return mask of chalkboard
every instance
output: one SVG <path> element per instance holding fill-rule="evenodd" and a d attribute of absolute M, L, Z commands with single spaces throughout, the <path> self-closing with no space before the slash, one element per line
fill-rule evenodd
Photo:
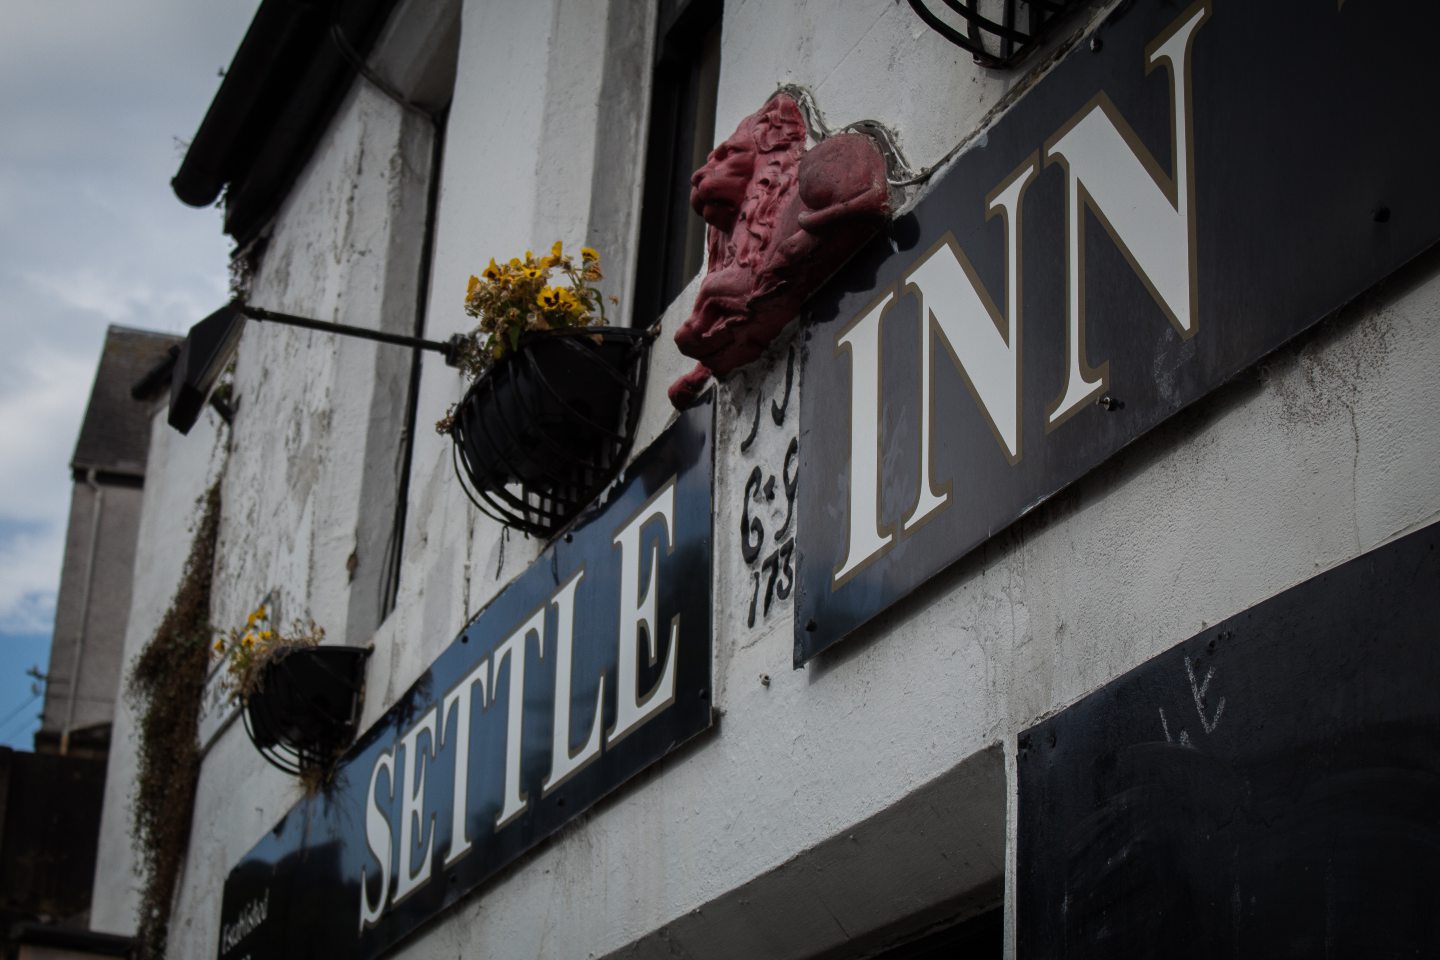
<path fill-rule="evenodd" d="M 1022 734 L 1018 746 L 1017 955 L 1029 958 L 1440 957 L 1440 531 L 1438 523 L 1305 582 L 1180 644 Z"/>

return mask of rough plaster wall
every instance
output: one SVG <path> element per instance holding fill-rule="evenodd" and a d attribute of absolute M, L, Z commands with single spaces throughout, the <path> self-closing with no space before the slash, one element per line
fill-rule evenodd
<path fill-rule="evenodd" d="M 724 139 L 742 118 L 752 112 L 781 84 L 799 84 L 812 91 L 829 127 L 836 128 L 861 119 L 877 119 L 897 134 L 899 144 L 912 166 L 919 170 L 938 162 L 1012 87 L 1026 81 L 1026 72 L 990 70 L 976 66 L 970 56 L 926 26 L 905 3 L 840 4 L 827 0 L 748 0 L 726 4 L 722 46 L 722 72 L 716 124 L 718 139 Z M 1039 60 L 1027 61 L 1027 71 Z"/>
<path fill-rule="evenodd" d="M 546 206 L 537 162 L 542 146 L 559 151 L 555 139 L 563 130 L 542 106 L 550 81 L 550 60 L 583 60 L 584 37 L 556 31 L 557 6 L 550 3 L 469 4 L 463 8 L 455 94 L 447 133 L 427 324 L 428 335 L 440 339 L 474 323 L 462 310 L 466 282 L 491 256 L 507 258 L 528 249 L 545 250 L 564 225 L 556 218 L 537 231 L 535 213 Z M 540 544 L 515 533 L 506 534 L 470 506 L 453 475 L 449 443 L 427 427 L 464 394 L 461 376 L 434 357 L 425 357 L 420 387 L 418 422 L 398 606 L 377 634 L 377 654 L 371 661 L 365 722 L 371 722 L 413 682 L 474 612 L 539 552 Z M 572 85 L 567 95 L 594 113 L 594 98 L 576 97 Z M 582 234 L 557 237 L 573 248 L 585 241 Z M 570 47 L 556 48 L 557 37 L 563 35 Z"/>
<path fill-rule="evenodd" d="M 550 31 L 553 56 L 549 57 L 539 152 L 536 156 L 538 188 L 531 223 L 532 243 L 541 250 L 555 239 L 565 239 L 573 250 L 590 241 L 587 228 L 592 188 L 591 170 L 596 161 L 600 96 L 605 64 L 598 38 L 605 38 L 607 9 L 604 3 L 571 3 L 555 8 Z"/>
<path fill-rule="evenodd" d="M 396 346 L 371 350 L 374 366 L 369 372 L 372 389 L 364 434 L 359 439 L 363 450 L 353 562 L 347 558 L 350 600 L 344 640 L 355 646 L 369 643 L 385 612 L 383 605 L 389 587 L 392 554 L 400 549 L 394 514 L 408 447 L 399 441 L 405 430 L 413 352 Z M 390 221 L 383 247 L 375 252 L 382 264 L 378 323 L 389 332 L 414 334 L 422 240 L 426 228 L 430 171 L 435 132 L 432 122 L 409 112 L 400 115 L 399 147 L 388 158 L 386 209 Z M 428 427 L 422 420 L 416 429 Z"/>
<path fill-rule="evenodd" d="M 620 316 L 627 316 L 632 305 L 639 227 L 639 200 L 643 183 L 647 122 L 646 106 L 649 90 L 651 59 L 653 55 L 656 9 L 649 3 L 610 3 L 604 30 L 604 61 L 600 82 L 594 162 L 589 199 L 589 217 L 586 231 L 589 244 L 605 255 L 608 293 L 620 297 Z"/>
<path fill-rule="evenodd" d="M 195 809 L 187 857 L 177 884 L 177 896 L 168 937 L 169 956 L 188 958 L 214 957 L 219 941 L 221 902 L 224 880 L 236 863 L 304 796 L 300 782 L 262 761 L 238 722 L 233 724 L 214 742 L 204 759 L 195 797 Z"/>
<path fill-rule="evenodd" d="M 115 670 L 111 680 L 119 686 L 112 731 L 113 748 L 108 761 L 91 908 L 91 929 L 125 936 L 134 935 L 139 898 L 132 838 L 131 799 L 133 795 L 137 755 L 126 746 L 133 743 L 137 722 L 130 701 L 124 694 L 132 662 L 153 636 L 177 589 L 200 510 L 200 501 L 224 465 L 227 430 L 211 410 L 206 410 L 188 436 L 182 437 L 168 426 L 163 408 L 152 419 L 146 484 L 140 509 L 128 617 L 118 617 L 114 623 L 125 623 L 123 665 Z"/>
<path fill-rule="evenodd" d="M 739 555 L 739 529 L 751 470 L 780 471 L 798 408 L 779 424 L 764 418 L 783 395 L 786 349 L 720 389 L 716 493 L 716 704 L 725 713 L 719 729 L 602 804 L 397 951 L 402 957 L 580 957 L 712 944 L 757 918 L 776 924 L 786 865 L 833 864 L 835 839 L 893 813 L 902 824 L 944 823 L 916 799 L 973 775 L 978 809 L 949 823 L 944 843 L 986 851 L 1006 806 L 994 749 L 1028 724 L 1210 624 L 1440 514 L 1433 464 L 1440 449 L 1433 371 L 1440 360 L 1440 266 L 1433 257 L 1360 307 L 1154 433 L 804 670 L 791 670 L 791 606 L 780 598 L 748 624 L 757 568 Z M 589 99 L 572 93 L 595 68 L 556 25 L 556 5 L 470 5 L 464 11 L 459 76 L 446 155 L 429 329 L 437 337 L 466 325 L 460 304 L 465 278 L 488 256 L 545 244 L 563 225 L 534 162 L 539 150 L 561 149 L 569 110 L 578 155 L 591 140 Z M 749 0 L 727 11 L 718 126 L 722 136 L 784 80 L 811 86 L 832 125 L 870 116 L 897 130 L 914 166 L 936 162 L 1016 83 L 976 67 L 894 4 L 872 9 Z M 540 550 L 534 540 L 502 535 L 462 499 L 443 442 L 422 428 L 417 443 L 400 606 L 378 630 L 363 724 L 373 723 L 481 606 Z M 198 956 L 213 949 L 223 875 L 293 801 L 296 791 L 263 769 L 233 727 L 208 760 L 181 917 L 186 945 Z M 670 419 L 663 388 L 688 365 L 667 340 L 694 298 L 694 283 L 666 314 L 635 448 L 644 448 Z M 980 869 L 913 880 L 912 898 L 841 925 L 846 938 L 1004 872 L 997 857 Z M 461 394 L 458 377 L 427 359 L 420 403 L 422 425 Z M 793 942 L 835 942 L 830 919 L 797 912 Z M 819 869 L 814 889 L 843 902 L 847 873 Z M 342 576 L 328 564 L 313 564 L 312 605 Z M 272 539 L 297 526 L 304 514 L 276 528 L 259 516 L 235 521 Z M 769 500 L 753 504 L 771 536 L 784 514 Z M 291 377 L 287 408 L 321 401 Z M 759 399 L 763 416 L 755 441 L 742 451 Z M 575 58 L 574 73 L 557 79 L 559 57 Z M 705 914 L 734 918 L 715 927 L 694 926 Z M 753 893 L 758 914 L 739 909 Z"/>
<path fill-rule="evenodd" d="M 219 624 L 235 624 L 272 589 L 279 592 L 282 619 L 314 617 L 334 640 L 346 638 L 349 609 L 349 563 L 362 521 L 386 508 L 373 500 L 362 509 L 360 490 L 365 471 L 366 440 L 377 381 L 377 351 L 389 349 L 366 341 L 252 322 L 242 337 L 236 365 L 237 415 L 222 523 L 215 615 Z M 425 178 L 424 157 L 400 149 L 409 130 L 399 107 L 363 84 L 353 88 L 316 152 L 323 160 L 308 167 L 282 208 L 250 293 L 251 301 L 274 309 L 370 328 L 392 325 L 413 313 L 413 297 L 394 297 L 397 278 L 388 268 L 396 231 L 411 230 L 402 241 L 418 248 L 420 234 L 413 228 L 414 192 L 400 188 L 412 177 Z"/>
<path fill-rule="evenodd" d="M 239 400 L 224 491 L 212 616 L 218 626 L 237 624 L 270 590 L 278 591 L 281 620 L 312 617 L 326 629 L 329 640 L 368 642 L 377 616 L 369 572 L 378 568 L 376 518 L 387 534 L 395 491 L 382 483 L 394 460 L 403 396 L 408 354 L 367 342 L 252 322 L 243 334 L 234 377 Z M 276 309 L 361 326 L 408 330 L 413 322 L 429 148 L 428 134 L 395 104 L 363 84 L 353 88 L 279 214 L 250 294 L 252 301 Z M 213 742 L 202 763 L 190 849 L 172 922 L 171 951 L 176 956 L 206 956 L 215 952 L 223 878 L 238 859 L 300 796 L 299 783 L 262 763 L 239 724 L 232 724 Z M 368 628 L 349 629 L 351 613 L 369 618 Z M 376 350 L 402 354 L 398 367 Z M 350 556 L 356 556 L 356 582 L 351 584 Z"/>

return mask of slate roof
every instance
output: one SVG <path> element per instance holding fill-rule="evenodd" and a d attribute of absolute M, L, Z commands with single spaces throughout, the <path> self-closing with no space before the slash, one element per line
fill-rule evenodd
<path fill-rule="evenodd" d="M 108 330 L 71 464 L 73 471 L 87 469 L 136 476 L 144 475 L 150 433 L 151 403 L 132 398 L 131 388 L 165 359 L 169 350 L 182 341 L 181 337 L 111 325 Z"/>

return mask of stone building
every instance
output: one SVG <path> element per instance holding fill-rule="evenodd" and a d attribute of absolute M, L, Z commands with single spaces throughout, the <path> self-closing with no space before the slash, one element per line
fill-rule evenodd
<path fill-rule="evenodd" d="M 153 425 L 126 654 L 143 647 L 176 587 L 203 492 L 221 483 L 210 621 L 239 628 L 254 609 L 323 626 L 327 645 L 367 649 L 354 742 L 321 785 L 282 772 L 266 723 L 207 692 L 193 822 L 168 924 L 170 956 L 618 957 L 1193 956 L 1222 944 L 1238 955 L 1361 955 L 1369 917 L 1383 916 L 1391 955 L 1434 951 L 1440 939 L 1420 894 L 1440 865 L 1432 808 L 1437 780 L 1434 628 L 1440 326 L 1440 208 L 1427 165 L 1434 135 L 1413 109 L 1438 91 L 1424 42 L 1437 15 L 1380 3 L 1074 3 L 1029 44 L 1030 4 L 979 4 L 991 24 L 958 29 L 939 3 L 365 1 L 333 8 L 264 1 L 175 179 L 181 200 L 224 204 L 244 304 L 282 317 L 243 326 L 222 406 Z M 600 250 L 613 325 L 657 332 L 623 409 L 625 470 L 576 521 L 518 529 L 563 496 L 508 459 L 519 413 L 476 414 L 477 445 L 460 449 L 431 427 L 468 389 L 439 346 L 475 322 L 463 312 L 471 275 L 556 242 Z M 138 899 L 123 814 L 134 757 L 113 756 L 93 915 L 97 930 L 131 933 Z M 471 502 L 460 473 L 494 455 L 514 479 Z M 819 163 L 846 141 L 884 172 L 878 194 L 849 191 L 862 161 Z M 432 342 L 418 350 L 292 325 L 286 316 Z M 792 297 L 803 317 L 771 341 L 757 333 L 774 300 Z M 720 377 L 688 380 L 699 403 L 678 413 L 666 394 L 699 360 Z M 860 208 L 883 213 L 865 230 L 829 232 Z M 238 330 L 238 306 L 213 321 Z"/>
<path fill-rule="evenodd" d="M 74 483 L 47 680 L 42 723 L 36 737 L 36 751 L 104 758 L 108 747 L 116 693 L 115 680 L 121 669 L 123 626 L 128 620 L 136 538 L 149 442 L 149 405 L 131 395 L 131 390 L 178 345 L 178 337 L 112 326 L 108 331 L 70 466 Z"/>
<path fill-rule="evenodd" d="M 73 486 L 40 729 L 36 732 L 34 753 L 0 749 L 0 945 L 7 957 L 123 956 L 129 940 L 90 932 L 91 881 L 96 865 L 108 757 L 124 659 L 123 643 L 130 610 L 145 472 L 149 454 L 152 404 L 133 390 L 170 361 L 181 338 L 113 325 L 107 330 L 70 466 Z M 131 755 L 130 745 L 122 737 L 120 754 Z"/>

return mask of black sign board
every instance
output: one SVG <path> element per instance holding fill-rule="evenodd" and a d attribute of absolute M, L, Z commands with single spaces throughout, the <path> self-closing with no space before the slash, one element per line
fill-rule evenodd
<path fill-rule="evenodd" d="M 218 958 L 376 957 L 635 775 L 711 725 L 713 395 L 680 417 L 623 475 L 605 504 L 552 545 L 469 624 L 427 671 L 341 761 L 332 786 L 302 801 L 234 868 L 225 884 Z"/>
<path fill-rule="evenodd" d="M 1213 957 L 1440 957 L 1440 626 L 1440 526 L 1433 525 L 1270 599 L 1151 660 L 1020 736 L 1018 758 L 1017 955 L 1022 958 Z"/>
<path fill-rule="evenodd" d="M 1440 97 L 1431 39 L 1440 33 L 1440 4 L 1387 1 L 1213 0 L 1192 5 L 1140 0 L 1122 6 L 1087 42 L 1079 44 L 944 171 L 918 205 L 857 256 L 813 302 L 802 383 L 800 540 L 795 655 L 798 664 L 834 643 L 1126 445 L 1380 280 L 1440 239 L 1439 125 L 1426 112 Z"/>

